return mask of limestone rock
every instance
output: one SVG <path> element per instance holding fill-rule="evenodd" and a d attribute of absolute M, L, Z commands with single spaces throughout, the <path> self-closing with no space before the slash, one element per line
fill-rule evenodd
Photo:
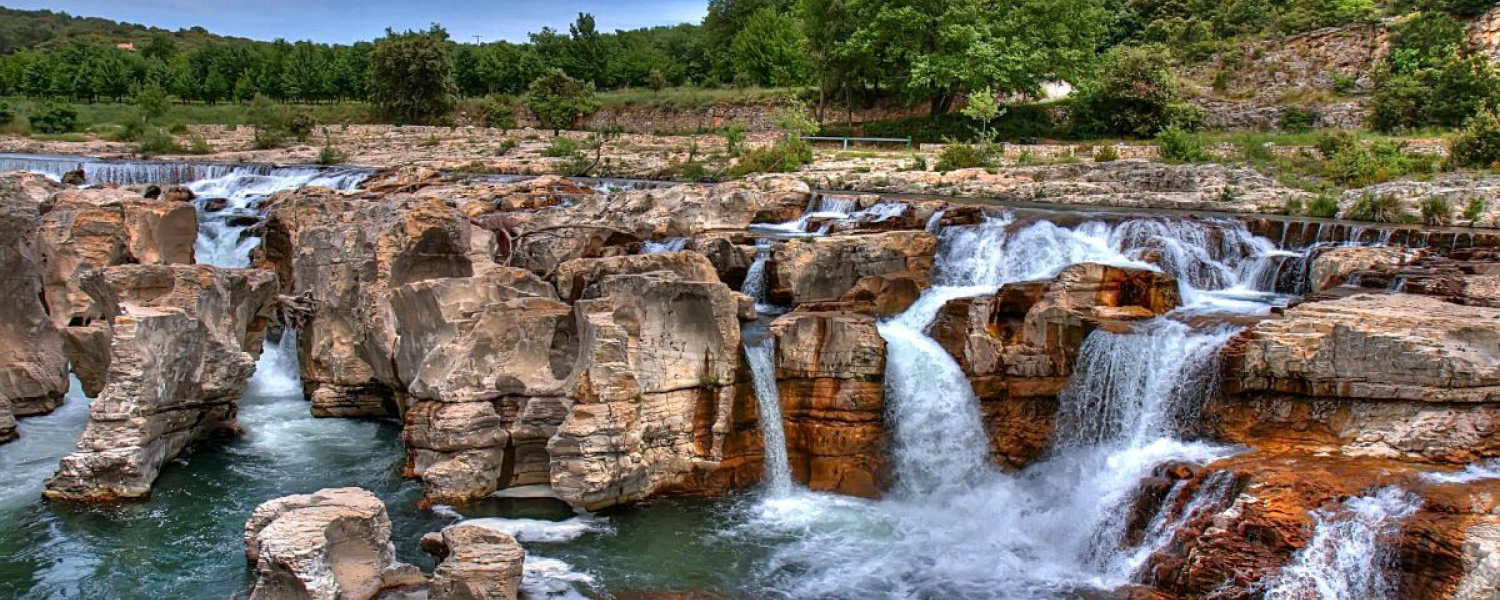
<path fill-rule="evenodd" d="M 702 254 L 695 252 L 665 252 L 652 254 L 628 255 L 608 258 L 578 259 L 565 262 L 558 268 L 556 276 L 558 295 L 565 301 L 574 301 L 585 296 L 587 289 L 609 275 L 666 271 L 674 273 L 684 281 L 719 282 L 717 272 L 712 263 Z"/>
<path fill-rule="evenodd" d="M 15 417 L 51 412 L 61 401 L 67 389 L 67 362 L 63 352 L 63 337 L 49 318 L 42 300 L 42 280 L 38 268 L 38 253 L 34 241 L 40 217 L 37 205 L 23 196 L 20 186 L 8 179 L 0 179 L 0 304 L 5 307 L 4 318 L 0 320 L 0 442 L 15 438 Z"/>
<path fill-rule="evenodd" d="M 310 494 L 288 496 L 268 501 L 257 507 L 245 526 L 246 557 L 257 574 L 247 600 L 371 600 L 384 590 L 422 584 L 426 579 L 416 567 L 397 561 L 391 538 L 391 524 L 384 504 L 371 493 L 359 488 L 330 488 Z"/>
<path fill-rule="evenodd" d="M 90 407 L 90 418 L 74 452 L 63 458 L 56 475 L 47 482 L 47 498 L 100 501 L 145 497 L 163 464 L 193 442 L 234 423 L 237 399 L 253 370 L 271 313 L 278 282 L 272 273 L 246 269 L 223 269 L 202 265 L 128 265 L 90 272 L 83 284 L 111 326 L 109 372 L 104 389 Z"/>
<path fill-rule="evenodd" d="M 567 225 L 604 225 L 629 233 L 642 240 L 697 236 L 704 233 L 743 231 L 763 212 L 775 212 L 787 206 L 799 211 L 806 206 L 811 193 L 806 184 L 790 177 L 772 176 L 705 186 L 692 184 L 634 190 L 586 198 L 562 210 L 527 215 L 529 221 L 522 229 Z"/>
<path fill-rule="evenodd" d="M 843 312 L 814 313 L 797 311 L 780 317 L 770 325 L 776 340 L 776 372 L 788 452 L 794 478 L 814 490 L 877 498 L 890 477 L 885 443 L 884 402 L 885 345 L 872 316 Z"/>
<path fill-rule="evenodd" d="M 1412 253 L 1402 248 L 1382 247 L 1355 247 L 1334 247 L 1317 254 L 1310 267 L 1310 290 L 1314 292 L 1341 285 L 1354 273 L 1382 266 L 1400 266 L 1412 257 Z"/>
<path fill-rule="evenodd" d="M 864 277 L 905 272 L 920 274 L 930 271 L 938 240 L 932 235 L 924 232 L 905 231 L 853 236 L 833 236 L 806 241 L 792 240 L 775 250 L 775 286 L 770 288 L 770 296 L 776 303 L 789 304 L 836 301 L 856 287 Z"/>
<path fill-rule="evenodd" d="M 516 600 L 522 578 L 525 551 L 511 535 L 482 525 L 461 523 L 443 529 L 430 543 L 424 535 L 424 549 L 434 554 L 440 561 L 433 575 L 428 591 L 428 600 Z"/>

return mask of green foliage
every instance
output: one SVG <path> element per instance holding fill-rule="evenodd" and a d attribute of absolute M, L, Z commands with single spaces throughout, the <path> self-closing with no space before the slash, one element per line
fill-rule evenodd
<path fill-rule="evenodd" d="M 341 151 L 334 145 L 330 135 L 325 130 L 325 143 L 321 149 L 316 159 L 317 164 L 324 165 L 331 165 L 340 164 L 347 161 L 347 154 Z"/>
<path fill-rule="evenodd" d="M 1425 12 L 1397 23 L 1393 28 L 1392 49 L 1378 67 L 1376 92 L 1373 98 L 1371 124 L 1383 132 L 1432 126 L 1457 126 L 1480 111 L 1500 109 L 1500 76 L 1485 58 L 1471 54 L 1467 48 L 1463 24 L 1447 14 L 1436 12 Z"/>
<path fill-rule="evenodd" d="M 189 136 L 189 144 L 187 148 L 187 153 L 198 155 L 205 155 L 214 153 L 214 149 L 204 136 L 194 133 Z"/>
<path fill-rule="evenodd" d="M 507 138 L 502 140 L 500 144 L 496 149 L 496 155 L 504 155 L 519 146 L 519 141 L 513 138 Z"/>
<path fill-rule="evenodd" d="M 317 124 L 316 120 L 308 111 L 299 111 L 293 112 L 287 122 L 286 128 L 288 133 L 299 141 L 306 141 Z"/>
<path fill-rule="evenodd" d="M 669 85 L 669 81 L 660 69 L 651 69 L 648 74 L 646 84 L 653 92 L 658 94 Z"/>
<path fill-rule="evenodd" d="M 1452 216 L 1453 210 L 1452 206 L 1446 199 L 1439 197 L 1431 197 L 1423 200 L 1420 205 L 1423 222 L 1428 225 L 1444 225 L 1448 223 Z"/>
<path fill-rule="evenodd" d="M 953 142 L 945 145 L 939 154 L 935 169 L 940 172 L 945 172 L 960 169 L 985 167 L 989 165 L 988 156 L 984 149 L 976 145 Z"/>
<path fill-rule="evenodd" d="M 1348 131 L 1334 131 L 1320 134 L 1314 143 L 1315 147 L 1325 159 L 1329 158 L 1348 149 L 1357 148 L 1360 144 L 1358 135 Z"/>
<path fill-rule="evenodd" d="M 137 134 L 137 152 L 144 156 L 149 156 L 161 154 L 173 154 L 182 153 L 186 150 L 167 132 L 159 127 L 147 126 Z"/>
<path fill-rule="evenodd" d="M 1306 212 L 1308 216 L 1322 218 L 1337 218 L 1339 211 L 1339 207 L 1337 199 L 1328 193 L 1321 193 L 1316 196 L 1308 203 Z"/>
<path fill-rule="evenodd" d="M 803 49 L 806 44 L 800 21 L 788 13 L 769 6 L 753 13 L 729 45 L 735 83 L 766 86 L 785 86 L 802 84 L 810 79 L 812 68 L 811 61 Z"/>
<path fill-rule="evenodd" d="M 1308 108 L 1296 106 L 1284 108 L 1279 125 L 1282 130 L 1292 132 L 1307 132 L 1313 129 L 1316 119 L 1316 114 Z"/>
<path fill-rule="evenodd" d="M 729 177 L 736 178 L 755 173 L 777 173 L 794 172 L 803 165 L 810 164 L 814 158 L 812 146 L 806 141 L 793 137 L 778 140 L 774 145 L 749 149 L 743 152 L 728 173 Z"/>
<path fill-rule="evenodd" d="M 144 119 L 149 121 L 159 119 L 165 116 L 171 108 L 170 101 L 164 89 L 158 85 L 153 84 L 140 87 L 134 95 L 133 102 L 139 110 Z"/>
<path fill-rule="evenodd" d="M 1478 222 L 1482 217 L 1486 208 L 1486 204 L 1483 198 L 1479 197 L 1473 197 L 1468 202 L 1464 211 L 1463 215 L 1465 219 L 1471 222 Z"/>
<path fill-rule="evenodd" d="M 1346 95 L 1353 91 L 1357 85 L 1357 81 L 1355 78 L 1341 74 L 1334 74 L 1332 78 L 1332 87 L 1334 92 L 1341 95 Z"/>
<path fill-rule="evenodd" d="M 968 95 L 968 104 L 962 109 L 961 114 L 979 123 L 979 127 L 976 133 L 981 143 L 994 143 L 994 134 L 989 128 L 990 123 L 1002 114 L 1005 109 L 1000 106 L 999 99 L 995 96 L 990 87 L 986 86 Z"/>
<path fill-rule="evenodd" d="M 559 135 L 551 138 L 549 145 L 540 152 L 541 156 L 552 158 L 567 158 L 579 153 L 579 146 L 577 141 L 571 138 Z"/>
<path fill-rule="evenodd" d="M 510 97 L 502 95 L 490 96 L 483 106 L 484 125 L 491 128 L 510 129 L 516 126 L 514 102 Z"/>
<path fill-rule="evenodd" d="M 257 96 L 252 103 L 248 113 L 248 124 L 254 128 L 253 142 L 256 149 L 267 149 L 277 147 L 287 137 L 291 118 L 287 110 L 283 107 L 274 103 L 271 99 L 265 96 Z"/>
<path fill-rule="evenodd" d="M 377 41 L 370 56 L 371 72 L 370 99 L 377 108 L 397 123 L 436 123 L 454 108 L 457 90 L 449 58 L 447 33 L 435 24 L 429 31 L 397 33 L 388 29 L 385 37 Z"/>
<path fill-rule="evenodd" d="M 720 134 L 724 140 L 727 154 L 732 157 L 738 157 L 742 150 L 742 146 L 746 136 L 746 129 L 742 126 L 737 124 L 733 124 L 720 129 Z"/>
<path fill-rule="evenodd" d="M 1304 209 L 1304 204 L 1300 196 L 1289 196 L 1285 202 L 1283 212 L 1284 215 L 1295 216 L 1301 214 Z"/>
<path fill-rule="evenodd" d="M 1166 49 L 1158 46 L 1118 47 L 1107 56 L 1099 77 L 1083 84 L 1074 101 L 1072 115 L 1076 131 L 1081 135 L 1094 136 L 1124 135 L 1145 138 L 1171 127 L 1187 130 L 1199 129 L 1204 119 L 1202 110 L 1182 101 L 1176 78 L 1172 73 L 1170 56 Z"/>
<path fill-rule="evenodd" d="M 44 106 L 37 112 L 29 116 L 30 127 L 36 132 L 46 134 L 56 134 L 76 131 L 78 111 L 68 104 L 53 103 Z"/>
<path fill-rule="evenodd" d="M 552 69 L 531 83 L 525 101 L 529 109 L 543 126 L 554 130 L 554 134 L 559 133 L 561 129 L 571 127 L 581 119 L 597 110 L 599 106 L 593 83 L 582 82 L 568 75 L 559 69 Z"/>
<path fill-rule="evenodd" d="M 1355 220 L 1386 223 L 1406 223 L 1412 220 L 1403 208 L 1399 199 L 1394 196 L 1386 195 L 1377 195 L 1367 192 L 1352 204 L 1345 213 L 1345 218 Z"/>
<path fill-rule="evenodd" d="M 1095 162 L 1113 162 L 1120 158 L 1118 151 L 1113 145 L 1105 145 L 1096 151 L 1093 157 Z"/>
<path fill-rule="evenodd" d="M 927 160 L 921 155 L 913 153 L 910 157 L 907 162 L 902 165 L 898 170 L 908 172 L 915 172 L 926 171 L 928 168 Z"/>
<path fill-rule="evenodd" d="M 1155 138 L 1160 148 L 1161 156 L 1164 160 L 1186 162 L 1207 162 L 1213 159 L 1205 149 L 1202 139 L 1198 136 L 1175 126 L 1169 126 L 1158 133 Z"/>
<path fill-rule="evenodd" d="M 1353 187 L 1360 187 L 1389 180 L 1412 173 L 1429 173 L 1436 169 L 1435 158 L 1404 154 L 1404 144 L 1381 140 L 1365 145 L 1346 137 L 1329 137 L 1319 148 L 1326 158 L 1322 168 L 1323 175 L 1338 185 Z"/>
<path fill-rule="evenodd" d="M 14 122 L 15 116 L 8 102 L 0 101 L 0 126 L 8 125 Z"/>
<path fill-rule="evenodd" d="M 794 102 L 777 110 L 774 116 L 774 120 L 778 127 L 790 134 L 796 136 L 811 136 L 819 130 L 819 125 L 808 108 L 800 102 Z"/>
<path fill-rule="evenodd" d="M 1449 140 L 1449 160 L 1451 164 L 1462 167 L 1492 167 L 1500 163 L 1500 119 L 1494 112 L 1486 110 L 1469 119 L 1462 130 Z"/>

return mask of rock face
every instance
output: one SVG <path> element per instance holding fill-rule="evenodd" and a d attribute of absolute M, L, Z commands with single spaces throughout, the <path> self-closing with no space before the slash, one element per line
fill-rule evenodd
<path fill-rule="evenodd" d="M 423 549 L 435 555 L 439 561 L 428 589 L 428 600 L 516 600 L 523 574 L 523 565 L 526 552 L 510 534 L 479 525 L 462 523 L 444 528 L 440 533 L 431 533 L 424 536 L 422 541 Z"/>
<path fill-rule="evenodd" d="M 1500 413 L 1500 309 L 1462 306 L 1426 296 L 1381 293 L 1303 304 L 1286 311 L 1283 318 L 1264 320 L 1231 344 L 1225 395 L 1205 412 L 1217 417 L 1207 425 L 1217 437 L 1268 449 L 1297 449 L 1424 462 L 1462 463 L 1500 454 L 1500 444 L 1493 435 Z"/>
<path fill-rule="evenodd" d="M 1413 253 L 1401 248 L 1377 247 L 1335 247 L 1319 253 L 1312 261 L 1309 272 L 1310 291 L 1316 292 L 1344 284 L 1349 276 L 1360 271 L 1381 267 L 1394 267 L 1404 264 L 1413 257 Z"/>
<path fill-rule="evenodd" d="M 1181 467 L 1160 469 L 1156 477 L 1144 479 L 1132 517 L 1139 524 L 1158 517 L 1183 521 L 1180 529 L 1147 561 L 1145 580 L 1176 598 L 1260 599 L 1296 554 L 1309 546 L 1317 530 L 1315 510 L 1337 519 L 1344 499 L 1381 494 L 1411 494 L 1418 507 L 1396 525 L 1400 534 L 1379 542 L 1395 547 L 1389 572 L 1397 586 L 1393 597 L 1417 600 L 1491 598 L 1500 578 L 1493 561 L 1500 547 L 1500 517 L 1496 517 L 1496 480 L 1438 484 L 1409 466 L 1378 459 L 1356 459 L 1251 453 L 1219 461 L 1204 468 Z M 1181 486 L 1177 494 L 1167 493 L 1173 486 Z"/>
<path fill-rule="evenodd" d="M 992 296 L 952 300 L 939 310 L 929 332 L 962 366 L 981 402 L 981 410 L 991 433 L 991 455 L 998 464 L 1021 468 L 1037 458 L 1050 445 L 1058 396 L 1067 384 L 1078 352 L 1089 333 L 1099 328 L 1127 328 L 1130 322 L 1165 314 L 1180 304 L 1176 280 L 1157 272 L 1084 262 L 1065 269 L 1052 281 L 1023 282 L 1005 285 Z"/>
<path fill-rule="evenodd" d="M 236 400 L 255 367 L 278 287 L 275 275 L 264 271 L 181 265 L 128 265 L 89 272 L 82 283 L 100 313 L 91 317 L 111 324 L 108 383 L 90 408 L 90 419 L 75 451 L 62 459 L 57 474 L 47 482 L 45 494 L 48 498 L 99 501 L 145 497 L 163 464 L 193 442 L 234 423 Z"/>
<path fill-rule="evenodd" d="M 397 561 L 391 538 L 391 524 L 384 504 L 372 494 L 360 488 L 331 488 L 311 494 L 289 496 L 268 501 L 258 506 L 245 525 L 245 556 L 256 573 L 256 580 L 249 594 L 249 600 L 371 600 L 385 589 L 419 585 L 426 579 L 416 567 Z"/>
<path fill-rule="evenodd" d="M 782 316 L 772 323 L 771 330 L 776 340 L 776 376 L 781 402 L 788 454 L 794 478 L 811 489 L 865 497 L 877 497 L 889 479 L 884 418 L 885 343 L 877 331 L 875 319 L 867 315 L 835 312 L 815 313 L 798 311 Z"/>
<path fill-rule="evenodd" d="M 277 271 L 290 295 L 311 297 L 317 307 L 298 333 L 303 377 L 316 416 L 399 416 L 397 379 L 392 367 L 397 334 L 392 323 L 388 298 L 392 290 L 405 285 L 433 279 L 472 276 L 493 267 L 494 235 L 471 225 L 468 219 L 438 198 L 403 195 L 343 194 L 326 190 L 309 189 L 275 195 L 270 201 L 263 247 L 257 251 L 257 265 Z"/>
<path fill-rule="evenodd" d="M 838 301 L 868 277 L 910 272 L 912 278 L 924 278 L 932 266 L 938 240 L 932 235 L 918 230 L 870 235 L 824 237 L 808 241 L 794 240 L 783 245 L 774 253 L 775 279 L 769 291 L 772 302 L 795 305 L 808 303 Z M 884 287 L 871 282 L 867 287 Z"/>
<path fill-rule="evenodd" d="M 67 362 L 63 352 L 63 338 L 48 316 L 42 300 L 42 281 L 37 265 L 39 256 L 34 242 L 40 218 L 37 205 L 22 194 L 19 184 L 0 178 L 0 304 L 5 307 L 4 318 L 0 320 L 0 443 L 16 437 L 15 417 L 49 412 L 60 403 L 67 388 Z"/>

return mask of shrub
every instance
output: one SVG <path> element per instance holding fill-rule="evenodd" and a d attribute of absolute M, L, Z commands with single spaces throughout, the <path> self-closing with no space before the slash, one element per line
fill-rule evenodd
<path fill-rule="evenodd" d="M 1463 129 L 1449 141 L 1449 159 L 1453 165 L 1463 167 L 1489 167 L 1500 163 L 1500 118 L 1492 111 L 1484 111 L 1467 121 Z"/>
<path fill-rule="evenodd" d="M 30 116 L 30 124 L 32 129 L 39 133 L 50 134 L 56 134 L 74 131 L 77 125 L 77 112 L 71 105 L 50 103 L 40 108 L 38 112 Z"/>
<path fill-rule="evenodd" d="M 1410 220 L 1399 199 L 1394 196 L 1385 195 L 1379 196 L 1366 192 L 1345 212 L 1345 217 L 1354 220 L 1387 223 L 1397 223 L 1406 222 Z"/>
<path fill-rule="evenodd" d="M 1072 115 L 1076 131 L 1083 135 L 1126 135 L 1140 137 L 1150 137 L 1171 126 L 1190 130 L 1200 128 L 1205 117 L 1202 110 L 1183 102 L 1171 66 L 1171 55 L 1166 48 L 1159 46 L 1123 46 L 1111 51 L 1098 78 L 1083 84 L 1072 106 Z"/>
<path fill-rule="evenodd" d="M 1301 198 L 1297 196 L 1290 196 L 1286 201 L 1284 207 L 1283 214 L 1291 216 L 1299 215 L 1303 212 L 1304 208 L 1303 202 Z"/>
<path fill-rule="evenodd" d="M 977 145 L 958 143 L 957 142 L 946 144 L 939 154 L 935 169 L 941 173 L 958 169 L 984 167 L 988 165 L 988 158 L 982 148 Z"/>
<path fill-rule="evenodd" d="M 1095 162 L 1112 162 L 1119 159 L 1119 154 L 1117 149 L 1112 145 L 1107 145 L 1102 147 L 1095 152 L 1093 157 Z"/>
<path fill-rule="evenodd" d="M 599 105 L 592 82 L 585 83 L 571 77 L 559 69 L 553 68 L 530 84 L 525 103 L 543 127 L 553 129 L 555 136 L 561 129 L 573 126 L 577 121 L 598 109 Z"/>
<path fill-rule="evenodd" d="M 133 102 L 139 110 L 144 120 L 155 120 L 164 116 L 170 111 L 170 101 L 165 90 L 158 85 L 150 84 L 141 87 L 134 93 Z"/>
<path fill-rule="evenodd" d="M 516 148 L 519 144 L 518 140 L 511 138 L 505 138 L 496 149 L 496 155 L 503 155 Z"/>
<path fill-rule="evenodd" d="M 14 120 L 15 115 L 14 115 L 9 104 L 5 102 L 0 102 L 0 126 L 11 124 Z"/>
<path fill-rule="evenodd" d="M 1313 144 L 1325 159 L 1330 158 L 1343 150 L 1360 146 L 1359 138 L 1355 133 L 1346 131 L 1337 131 L 1320 134 Z"/>
<path fill-rule="evenodd" d="M 491 128 L 510 129 L 516 126 L 515 112 L 512 99 L 506 96 L 491 96 L 483 106 L 484 114 L 484 125 Z"/>
<path fill-rule="evenodd" d="M 266 149 L 278 147 L 287 134 L 290 118 L 286 110 L 264 95 L 257 95 L 251 104 L 248 114 L 248 122 L 254 129 L 254 146 L 258 149 Z"/>
<path fill-rule="evenodd" d="M 814 157 L 813 150 L 809 143 L 799 138 L 788 137 L 781 140 L 770 146 L 752 149 L 743 152 L 729 173 L 730 177 L 740 177 L 753 173 L 770 173 L 793 172 L 803 165 L 811 163 Z"/>
<path fill-rule="evenodd" d="M 397 33 L 388 29 L 385 37 L 377 40 L 370 54 L 370 99 L 377 108 L 398 123 L 427 123 L 439 121 L 452 110 L 456 102 L 457 90 L 448 53 L 449 40 L 445 31 L 435 25 L 429 31 Z"/>
<path fill-rule="evenodd" d="M 1280 119 L 1280 128 L 1285 131 L 1292 132 L 1306 132 L 1312 130 L 1316 121 L 1316 114 L 1311 110 L 1304 107 L 1291 106 L 1284 109 Z"/>
<path fill-rule="evenodd" d="M 194 133 L 189 137 L 189 144 L 186 151 L 191 154 L 201 155 L 212 154 L 214 149 L 204 136 Z"/>
<path fill-rule="evenodd" d="M 928 168 L 927 160 L 921 155 L 913 153 L 910 157 L 907 162 L 902 165 L 899 170 L 908 172 L 919 171 L 926 171 Z"/>
<path fill-rule="evenodd" d="M 172 154 L 185 152 L 184 148 L 166 131 L 158 127 L 146 126 L 137 134 L 137 152 L 144 156 L 149 156 L 159 154 Z"/>
<path fill-rule="evenodd" d="M 724 127 L 720 130 L 720 134 L 724 138 L 727 154 L 732 157 L 739 156 L 746 135 L 746 131 L 744 127 L 737 124 Z"/>
<path fill-rule="evenodd" d="M 1453 211 L 1451 204 L 1445 199 L 1440 197 L 1430 197 L 1422 201 L 1420 205 L 1423 222 L 1428 225 L 1442 225 L 1447 223 L 1451 218 Z"/>
<path fill-rule="evenodd" d="M 316 159 L 317 164 L 324 165 L 330 165 L 341 164 L 347 160 L 347 155 L 332 145 L 331 141 L 327 141 L 320 151 Z"/>
<path fill-rule="evenodd" d="M 1486 208 L 1486 204 L 1483 198 L 1479 197 L 1474 197 L 1469 200 L 1463 214 L 1464 218 L 1471 222 L 1478 222 L 1482 217 Z"/>
<path fill-rule="evenodd" d="M 565 158 L 575 156 L 579 151 L 579 147 L 577 141 L 571 138 L 559 135 L 552 138 L 548 146 L 541 151 L 541 156 L 552 158 Z"/>
<path fill-rule="evenodd" d="M 1377 141 L 1367 146 L 1357 143 L 1340 147 L 1323 165 L 1324 175 L 1339 185 L 1350 186 L 1361 186 L 1386 181 L 1418 169 L 1425 161 L 1406 156 L 1403 152 L 1403 145 L 1384 141 Z"/>
<path fill-rule="evenodd" d="M 1336 198 L 1327 193 L 1320 193 L 1309 202 L 1306 208 L 1307 215 L 1312 217 L 1327 218 L 1337 218 L 1339 211 L 1339 206 Z"/>
<path fill-rule="evenodd" d="M 316 126 L 317 124 L 316 119 L 308 111 L 296 111 L 290 118 L 287 123 L 287 132 L 300 141 L 306 141 Z"/>
<path fill-rule="evenodd" d="M 1357 83 L 1356 78 L 1340 74 L 1335 74 L 1332 78 L 1332 88 L 1335 93 L 1343 95 L 1348 94 L 1354 90 Z"/>
<path fill-rule="evenodd" d="M 1160 147 L 1161 157 L 1166 160 L 1188 162 L 1205 162 L 1212 159 L 1204 148 L 1202 140 L 1196 135 L 1174 126 L 1162 130 L 1156 136 L 1156 140 Z"/>

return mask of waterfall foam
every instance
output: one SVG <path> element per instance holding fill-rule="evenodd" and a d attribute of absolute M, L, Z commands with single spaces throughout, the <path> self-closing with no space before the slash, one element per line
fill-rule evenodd
<path fill-rule="evenodd" d="M 688 242 L 688 238 L 671 238 L 661 241 L 646 241 L 643 245 L 643 253 L 650 254 L 656 253 L 677 252 L 683 250 Z"/>
<path fill-rule="evenodd" d="M 1476 481 L 1492 479 L 1500 479 L 1500 458 L 1470 464 L 1460 471 L 1454 472 L 1430 472 L 1423 475 L 1424 479 L 1438 483 L 1470 483 Z"/>
<path fill-rule="evenodd" d="M 788 455 L 781 413 L 780 397 L 775 376 L 774 358 L 775 354 L 775 340 L 768 335 L 757 343 L 746 342 L 744 349 L 753 377 L 759 412 L 759 421 L 763 436 L 766 485 L 769 494 L 774 497 L 786 496 L 792 492 L 794 487 Z"/>
<path fill-rule="evenodd" d="M 1416 512 L 1422 504 L 1417 496 L 1399 488 L 1386 487 L 1366 496 L 1347 499 L 1337 510 L 1320 510 L 1315 512 L 1316 525 L 1313 537 L 1268 585 L 1266 600 L 1383 600 L 1394 598 L 1396 582 L 1388 577 L 1395 557 L 1391 544 L 1398 538 L 1402 521 Z"/>
<path fill-rule="evenodd" d="M 280 337 L 274 345 L 268 338 L 257 362 L 255 371 L 247 383 L 246 393 L 262 397 L 302 397 L 303 393 L 295 329 L 285 327 Z"/>

